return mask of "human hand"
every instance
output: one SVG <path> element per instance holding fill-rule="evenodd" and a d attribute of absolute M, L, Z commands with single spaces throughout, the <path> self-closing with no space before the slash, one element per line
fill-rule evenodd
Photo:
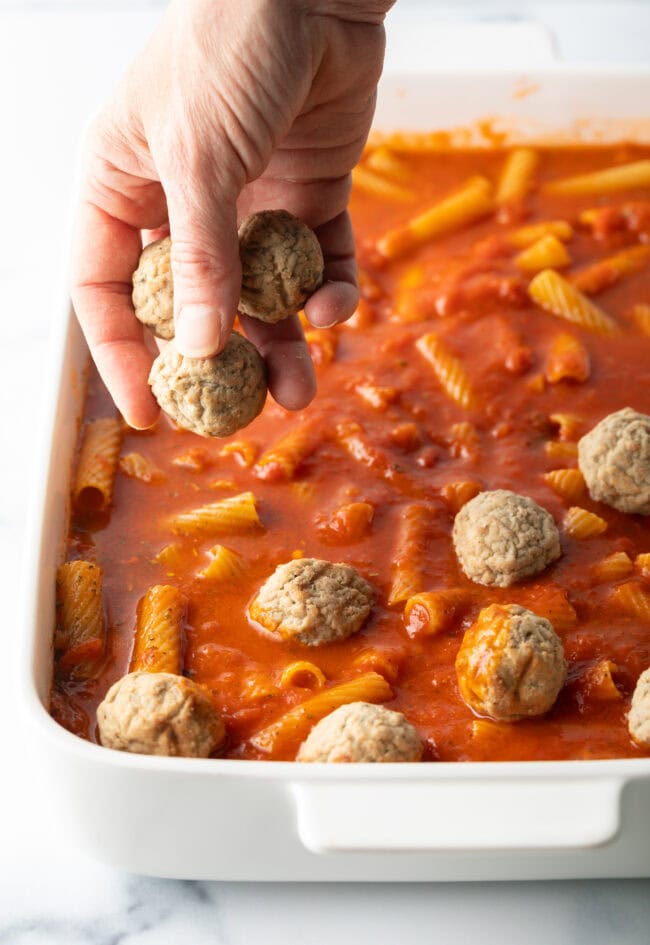
<path fill-rule="evenodd" d="M 143 244 L 171 230 L 176 342 L 182 354 L 192 357 L 210 357 L 224 346 L 237 311 L 241 282 L 236 220 L 258 209 L 286 208 L 316 231 L 325 257 L 324 283 L 304 307 L 308 320 L 319 328 L 345 320 L 353 313 L 358 299 L 353 237 L 347 209 L 351 170 L 361 154 L 371 122 L 384 48 L 383 16 L 395 0 L 172 0 L 159 28 L 89 132 L 72 259 L 72 299 L 96 365 L 123 416 L 132 427 L 146 428 L 155 421 L 159 409 L 146 383 L 153 358 L 131 304 L 131 281 Z M 313 367 L 297 316 L 271 326 L 243 316 L 242 327 L 266 359 L 271 393 L 287 409 L 301 409 L 316 393 Z"/>

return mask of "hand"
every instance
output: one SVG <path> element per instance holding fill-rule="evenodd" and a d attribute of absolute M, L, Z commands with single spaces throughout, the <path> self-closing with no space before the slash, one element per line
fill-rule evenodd
<path fill-rule="evenodd" d="M 305 306 L 311 324 L 322 327 L 345 320 L 354 310 L 358 299 L 353 237 L 347 209 L 351 170 L 361 153 L 371 123 L 384 49 L 383 17 L 393 0 L 172 0 L 160 27 L 88 134 L 84 175 L 73 250 L 71 297 L 101 376 L 129 425 L 144 429 L 154 423 L 159 411 L 146 382 L 153 358 L 131 304 L 131 280 L 143 244 L 171 230 L 177 347 L 186 356 L 206 358 L 224 346 L 237 310 L 241 280 L 236 220 L 258 209 L 286 208 L 316 230 L 325 256 L 325 282 Z M 267 360 L 270 392 L 287 409 L 301 409 L 315 395 L 314 369 L 296 316 L 273 326 L 242 317 L 243 328 Z"/>

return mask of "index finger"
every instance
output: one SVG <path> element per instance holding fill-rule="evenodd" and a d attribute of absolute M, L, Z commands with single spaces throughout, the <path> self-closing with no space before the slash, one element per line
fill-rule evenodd
<path fill-rule="evenodd" d="M 72 281 L 71 292 L 74 308 L 100 375 L 127 423 L 138 430 L 150 427 L 158 417 L 159 409 L 147 384 L 153 357 L 145 344 L 143 327 L 135 317 L 131 301 L 132 275 L 137 265 L 141 249 L 140 230 L 117 219 L 86 198 L 78 209 L 72 252 Z"/>

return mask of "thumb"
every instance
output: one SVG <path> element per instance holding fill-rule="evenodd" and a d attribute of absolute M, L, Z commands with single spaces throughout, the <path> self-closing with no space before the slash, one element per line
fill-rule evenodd
<path fill-rule="evenodd" d="M 238 306 L 241 289 L 241 271 L 236 219 L 236 188 L 219 186 L 218 181 L 200 175 L 190 184 L 185 180 L 179 185 L 173 180 L 163 184 L 166 192 L 172 245 L 171 260 L 174 291 L 175 343 L 181 354 L 190 357 L 208 357 L 217 353 L 226 344 Z"/>

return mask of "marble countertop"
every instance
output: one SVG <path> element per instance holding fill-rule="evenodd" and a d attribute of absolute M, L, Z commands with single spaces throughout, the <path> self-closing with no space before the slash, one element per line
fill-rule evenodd
<path fill-rule="evenodd" d="M 389 943 L 413 945 L 436 940 L 453 945 L 474 941 L 506 945 L 523 940 L 529 945 L 645 945 L 650 939 L 650 880 L 503 884 L 287 885 L 176 882 L 132 876 L 95 863 L 69 848 L 48 798 L 48 785 L 39 782 L 11 681 L 0 689 L 3 752 L 0 782 L 0 945 L 173 945 L 190 940 L 195 945 L 269 945 L 297 941 L 303 945 Z M 0 377 L 0 411 L 4 446 L 0 469 L 0 591 L 11 604 L 0 629 L 11 668 L 18 624 L 16 589 L 41 395 L 39 380 L 48 361 L 48 330 L 55 313 L 63 259 L 62 221 L 67 217 L 79 131 L 145 38 L 159 14 L 161 4 L 151 0 L 130 3 L 0 0 L 0 113 L 3 131 L 0 152 L 0 341 L 4 364 Z M 543 16 L 555 32 L 559 51 L 570 58 L 643 60 L 650 46 L 650 3 L 519 4 L 514 18 L 511 3 L 456 4 L 453 15 L 466 21 L 473 17 L 516 23 L 522 14 Z M 425 0 L 404 0 L 398 10 L 407 32 L 424 11 L 446 29 L 452 15 L 451 4 L 433 6 Z M 447 33 L 434 49 L 438 57 L 446 55 Z M 553 45 L 542 40 L 535 53 L 544 58 Z M 388 60 L 396 67 L 403 50 L 392 48 Z"/>

